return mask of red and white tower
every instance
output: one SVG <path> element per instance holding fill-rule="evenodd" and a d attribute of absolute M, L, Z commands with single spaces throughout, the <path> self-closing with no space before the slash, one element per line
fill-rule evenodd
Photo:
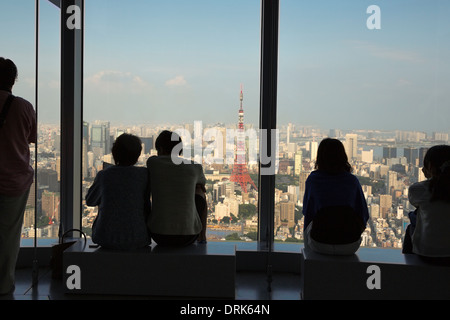
<path fill-rule="evenodd" d="M 236 149 L 236 153 L 235 160 L 232 173 L 230 177 L 230 181 L 237 183 L 240 185 L 243 192 L 247 194 L 247 186 L 249 182 L 255 189 L 257 189 L 255 184 L 251 178 L 248 172 L 246 161 L 245 140 L 244 121 L 243 98 L 243 92 L 241 84 L 240 99 L 239 120 L 238 127 Z"/>

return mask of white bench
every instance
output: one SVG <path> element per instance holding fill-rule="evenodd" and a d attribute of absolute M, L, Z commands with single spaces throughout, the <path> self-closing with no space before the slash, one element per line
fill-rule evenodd
<path fill-rule="evenodd" d="M 80 241 L 64 251 L 63 256 L 63 279 L 66 293 L 77 294 L 145 295 L 150 296 L 235 298 L 235 283 L 236 263 L 234 246 L 222 246 L 213 242 L 206 244 L 195 244 L 182 248 L 167 248 L 158 246 L 154 244 L 148 248 L 129 252 L 107 250 L 100 248 L 83 247 L 83 242 Z"/>
<path fill-rule="evenodd" d="M 301 282 L 302 298 L 306 300 L 321 299 L 444 299 L 450 299 L 450 266 L 425 262 L 414 254 L 402 254 L 401 250 L 395 249 L 369 248 L 360 248 L 354 256 L 335 256 L 319 254 L 307 249 L 302 249 L 301 262 Z"/>

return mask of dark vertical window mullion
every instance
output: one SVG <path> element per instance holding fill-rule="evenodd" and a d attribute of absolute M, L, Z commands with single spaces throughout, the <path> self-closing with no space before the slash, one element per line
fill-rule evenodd
<path fill-rule="evenodd" d="M 81 170 L 82 112 L 83 72 L 83 32 L 84 0 L 61 0 L 60 6 L 61 10 L 61 122 L 61 192 L 60 215 L 61 222 L 60 233 L 74 228 L 81 229 Z M 67 9 L 73 5 L 80 7 L 79 16 L 81 20 L 81 29 L 67 27 L 67 19 L 75 13 Z"/>
<path fill-rule="evenodd" d="M 264 174 L 265 168 L 276 165 L 273 162 L 275 152 L 277 151 L 272 143 L 272 130 L 276 129 L 277 76 L 278 64 L 278 39 L 279 17 L 279 0 L 261 0 L 261 49 L 260 92 L 260 154 L 265 149 L 262 144 L 267 142 L 267 156 L 271 156 L 272 162 L 268 164 L 259 163 L 259 211 L 258 242 L 261 250 L 267 250 L 272 249 L 274 237 L 274 203 L 275 181 L 275 174 Z"/>

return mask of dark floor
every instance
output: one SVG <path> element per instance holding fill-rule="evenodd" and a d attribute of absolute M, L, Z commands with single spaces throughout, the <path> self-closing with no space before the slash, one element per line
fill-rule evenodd
<path fill-rule="evenodd" d="M 63 290 L 63 286 L 62 282 L 51 278 L 51 271 L 47 268 L 41 268 L 39 271 L 39 280 L 37 286 L 32 287 L 32 272 L 31 268 L 23 268 L 17 270 L 16 277 L 16 288 L 13 295 L 0 297 L 0 299 L 7 300 L 125 300 L 136 299 L 143 300 L 162 299 L 166 300 L 175 299 L 187 299 L 176 297 L 154 297 L 132 296 L 113 296 L 109 295 L 99 296 L 66 294 Z M 236 273 L 236 289 L 235 300 L 300 300 L 300 275 L 288 273 L 276 273 L 272 275 L 269 288 L 269 283 L 267 275 L 263 272 L 245 272 Z"/>

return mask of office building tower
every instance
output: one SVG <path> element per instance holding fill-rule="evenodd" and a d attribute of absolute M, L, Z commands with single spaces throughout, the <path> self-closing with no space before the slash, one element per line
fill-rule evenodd
<path fill-rule="evenodd" d="M 283 201 L 281 202 L 280 203 L 280 215 L 281 223 L 286 223 L 288 228 L 292 228 L 295 224 L 294 219 L 295 207 L 295 203 L 291 201 Z"/>
<path fill-rule="evenodd" d="M 345 143 L 344 145 L 349 161 L 357 158 L 357 134 L 346 134 L 345 139 Z"/>
<path fill-rule="evenodd" d="M 361 155 L 361 161 L 369 164 L 373 162 L 373 149 L 372 149 L 368 151 L 362 150 Z"/>
<path fill-rule="evenodd" d="M 142 144 L 143 142 L 143 146 L 142 153 L 145 154 L 150 154 L 151 151 L 154 147 L 154 141 L 153 137 L 140 137 Z"/>
<path fill-rule="evenodd" d="M 90 135 L 90 145 L 91 149 L 94 153 L 97 159 L 103 156 L 103 155 L 111 153 L 111 147 L 110 126 L 110 122 L 97 122 L 92 124 L 90 130 L 91 134 Z"/>
<path fill-rule="evenodd" d="M 405 157 L 408 164 L 411 164 L 416 165 L 416 161 L 418 158 L 418 149 L 416 148 L 407 147 L 405 148 L 404 149 L 404 157 Z"/>
<path fill-rule="evenodd" d="M 38 170 L 37 171 L 37 180 L 39 185 L 47 190 L 51 192 L 58 192 L 59 190 L 58 175 L 56 171 L 51 169 L 40 169 Z"/>
<path fill-rule="evenodd" d="M 299 199 L 302 204 L 303 202 L 303 201 L 305 190 L 305 183 L 309 175 L 309 172 L 301 171 L 299 177 Z"/>
<path fill-rule="evenodd" d="M 380 195 L 380 217 L 385 219 L 390 211 L 392 207 L 392 196 L 390 195 Z"/>
<path fill-rule="evenodd" d="M 392 158 L 396 158 L 397 156 L 397 148 L 395 147 L 383 147 L 383 158 L 387 159 Z"/>
<path fill-rule="evenodd" d="M 302 171 L 302 151 L 299 151 L 295 153 L 294 160 L 294 174 L 297 176 L 299 176 L 301 171 Z"/>
<path fill-rule="evenodd" d="M 310 142 L 310 160 L 314 162 L 315 160 L 316 162 L 317 156 L 318 146 L 318 142 L 314 141 Z"/>
<path fill-rule="evenodd" d="M 374 204 L 371 204 L 369 208 L 370 208 L 370 216 L 372 219 L 376 219 L 380 218 L 380 206 L 378 204 L 372 203 Z"/>
<path fill-rule="evenodd" d="M 386 192 L 391 195 L 393 194 L 394 190 L 398 189 L 397 188 L 397 183 L 398 175 L 396 171 L 392 171 L 390 169 L 387 173 L 386 178 Z"/>
<path fill-rule="evenodd" d="M 59 221 L 59 209 L 60 197 L 59 193 L 44 191 L 42 195 L 42 211 L 44 215 L 48 217 L 49 223 L 49 224 L 53 224 L 55 221 Z"/>
<path fill-rule="evenodd" d="M 419 167 L 423 167 L 423 160 L 429 148 L 425 147 L 421 147 L 423 148 L 419 148 L 418 154 L 419 160 Z"/>

